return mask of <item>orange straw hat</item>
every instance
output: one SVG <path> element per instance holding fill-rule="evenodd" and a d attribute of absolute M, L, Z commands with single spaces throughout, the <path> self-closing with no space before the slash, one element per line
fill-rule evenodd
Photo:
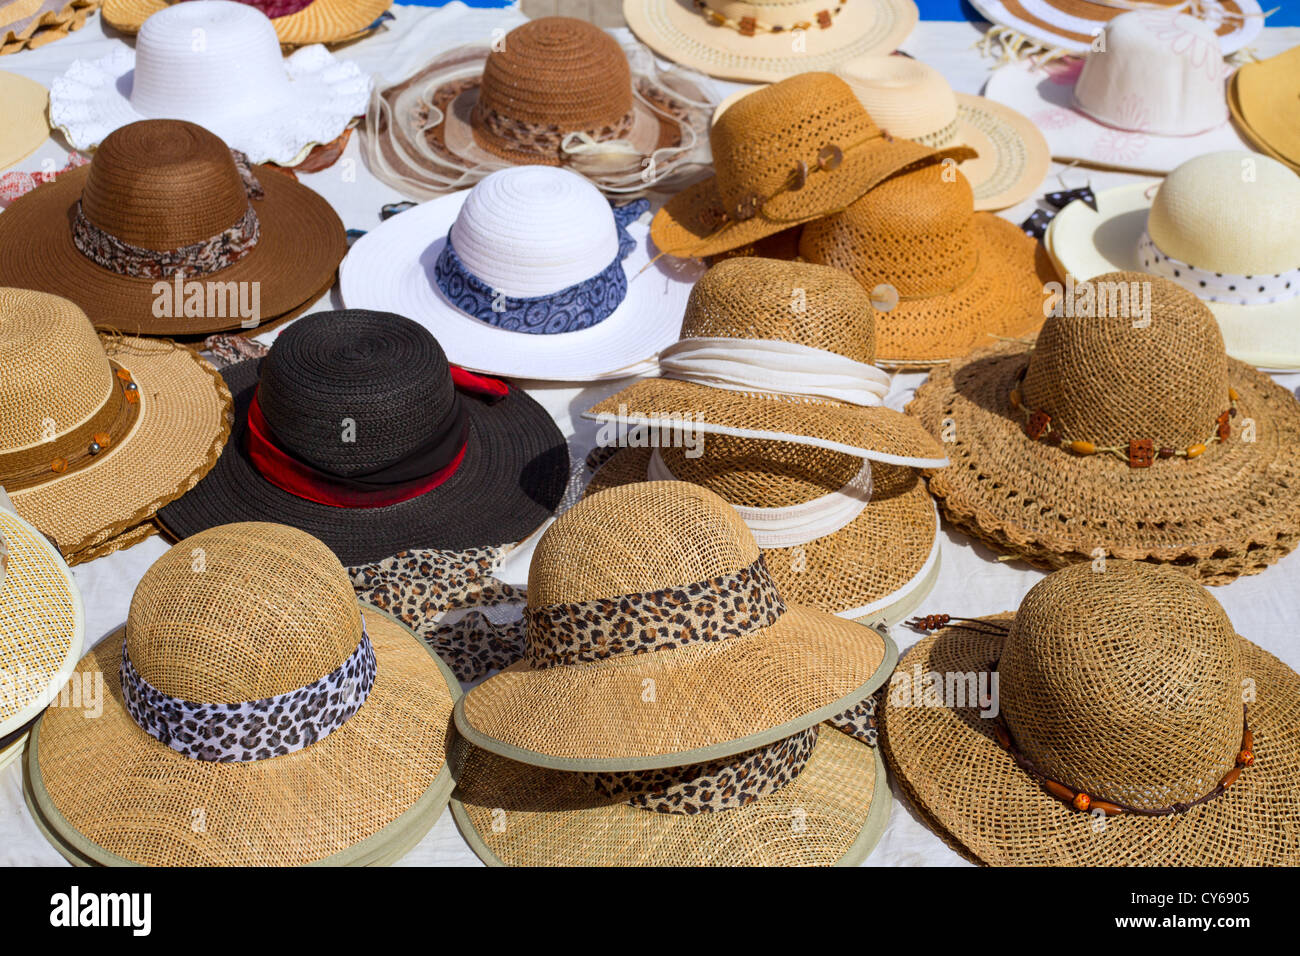
<path fill-rule="evenodd" d="M 34 49 L 64 37 L 70 32 L 81 28 L 89 17 L 99 6 L 100 0 L 0 0 L 0 55 L 15 53 L 25 49 Z"/>
<path fill-rule="evenodd" d="M 394 0 L 237 0 L 257 8 L 271 20 L 282 45 L 288 47 L 320 43 L 339 44 L 359 38 L 377 30 L 390 16 L 386 14 Z M 176 0 L 103 0 L 103 15 L 106 23 L 124 33 L 134 35 L 151 15 L 173 4 Z"/>

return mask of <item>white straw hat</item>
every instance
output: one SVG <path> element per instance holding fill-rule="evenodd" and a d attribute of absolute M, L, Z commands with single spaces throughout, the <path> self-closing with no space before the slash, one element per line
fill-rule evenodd
<path fill-rule="evenodd" d="M 338 60 L 321 45 L 304 47 L 284 59 L 272 21 L 256 8 L 226 0 L 199 0 L 166 7 L 148 19 L 139 33 L 134 51 L 122 45 L 96 61 L 77 60 L 51 87 L 51 120 L 77 149 L 92 149 L 119 127 L 144 118 L 184 119 L 206 127 L 256 163 L 296 164 L 316 145 L 336 139 L 356 116 L 365 114 L 372 81 L 354 62 Z"/>
<path fill-rule="evenodd" d="M 648 208 L 643 200 L 615 209 L 589 181 L 565 169 L 542 166 L 517 166 L 494 172 L 471 189 L 430 200 L 390 219 L 357 241 L 339 269 L 341 293 L 347 307 L 393 312 L 417 320 L 434 334 L 454 364 L 497 375 L 564 381 L 619 377 L 651 369 L 659 351 L 677 340 L 680 323 L 697 267 L 660 263 L 650 266 L 649 226 L 630 220 Z"/>

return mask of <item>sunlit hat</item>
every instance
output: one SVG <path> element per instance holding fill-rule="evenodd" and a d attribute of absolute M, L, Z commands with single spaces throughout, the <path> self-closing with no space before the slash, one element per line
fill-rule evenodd
<path fill-rule="evenodd" d="M 32 153 L 44 143 L 49 134 L 49 126 L 46 120 L 48 93 L 43 86 L 18 74 L 0 71 L 0 170 L 13 165 Z"/>
<path fill-rule="evenodd" d="M 69 32 L 80 29 L 99 5 L 99 0 L 0 0 L 0 55 L 15 53 L 25 49 L 35 49 L 67 36 Z"/>
<path fill-rule="evenodd" d="M 311 44 L 338 44 L 357 39 L 375 31 L 391 16 L 387 12 L 392 5 L 392 0 L 237 0 L 260 11 L 271 19 L 280 43 L 289 47 Z M 156 13 L 181 0 L 104 0 L 103 15 L 107 24 L 124 33 L 135 34 Z"/>
<path fill-rule="evenodd" d="M 1300 45 L 1268 59 L 1245 64 L 1232 75 L 1228 91 L 1228 106 L 1240 132 L 1254 147 L 1286 164 L 1300 174 Z"/>

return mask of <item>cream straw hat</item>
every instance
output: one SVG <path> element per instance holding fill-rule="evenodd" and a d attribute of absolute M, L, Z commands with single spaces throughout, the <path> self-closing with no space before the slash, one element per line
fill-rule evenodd
<path fill-rule="evenodd" d="M 20 161 L 41 146 L 49 135 L 49 126 L 46 120 L 48 93 L 40 84 L 14 73 L 0 72 L 0 169 L 5 169 Z"/>

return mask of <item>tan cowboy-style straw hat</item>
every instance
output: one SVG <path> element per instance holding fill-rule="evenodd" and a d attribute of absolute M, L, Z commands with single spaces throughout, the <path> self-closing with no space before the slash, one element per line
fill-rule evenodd
<path fill-rule="evenodd" d="M 1267 60 L 1244 64 L 1231 77 L 1227 97 L 1228 107 L 1238 129 L 1252 146 L 1289 166 L 1294 171 L 1300 174 L 1300 44 Z"/>
<path fill-rule="evenodd" d="M 49 126 L 45 116 L 48 103 L 48 91 L 40 84 L 14 73 L 0 71 L 0 169 L 8 168 L 28 156 L 44 143 L 49 134 Z"/>
<path fill-rule="evenodd" d="M 445 806 L 452 785 L 444 754 L 457 685 L 439 660 L 404 626 L 356 599 L 348 575 L 329 549 L 306 533 L 280 525 L 246 522 L 212 528 L 177 545 L 151 567 L 135 590 L 126 624 L 82 659 L 74 676 L 103 674 L 102 714 L 90 720 L 81 707 L 51 707 L 33 730 L 26 763 L 29 808 L 56 847 L 71 860 L 109 865 L 374 865 L 389 862 L 424 835 Z"/>
<path fill-rule="evenodd" d="M 1300 538 L 1300 501 L 1293 492 L 1300 477 L 1300 403 L 1263 373 L 1225 355 L 1222 336 L 1208 308 L 1190 292 L 1164 278 L 1133 272 L 1115 272 L 1064 287 L 1034 346 L 1013 343 L 978 352 L 949 369 L 935 370 L 906 409 L 936 435 L 947 434 L 951 467 L 931 473 L 930 488 L 953 525 L 1037 566 L 1058 567 L 1103 555 L 1167 564 L 1212 584 L 1259 572 L 1292 550 Z"/>
<path fill-rule="evenodd" d="M 238 0 L 256 8 L 272 20 L 282 45 L 290 47 L 319 43 L 339 44 L 360 38 L 379 28 L 388 17 L 387 12 L 393 0 Z M 106 22 L 115 29 L 128 34 L 136 34 L 151 15 L 173 4 L 176 0 L 103 0 L 103 15 Z"/>
<path fill-rule="evenodd" d="M 0 481 L 19 513 L 52 538 L 72 565 L 114 550 L 156 530 L 149 521 L 160 506 L 181 496 L 211 469 L 227 440 L 231 397 L 215 370 L 190 349 L 172 342 L 113 335 L 98 336 L 84 312 L 70 301 L 37 291 L 0 288 L 0 367 L 4 367 L 6 386 L 0 399 Z"/>
<path fill-rule="evenodd" d="M 64 37 L 70 32 L 81 28 L 87 19 L 100 6 L 100 0 L 0 0 L 0 55 L 15 53 L 25 49 L 34 49 Z"/>
<path fill-rule="evenodd" d="M 882 699 L 882 741 L 888 763 L 908 800 L 948 842 L 979 863 L 1009 866 L 1295 866 L 1300 863 L 1300 806 L 1294 797 L 1300 777 L 1300 675 L 1236 632 L 1219 603 L 1204 588 L 1171 568 L 1109 560 L 1101 570 L 1086 562 L 1055 572 L 1028 591 L 1017 613 L 979 620 L 960 619 L 907 652 Z M 989 694 L 984 700 L 945 699 L 937 689 L 962 685 Z"/>

